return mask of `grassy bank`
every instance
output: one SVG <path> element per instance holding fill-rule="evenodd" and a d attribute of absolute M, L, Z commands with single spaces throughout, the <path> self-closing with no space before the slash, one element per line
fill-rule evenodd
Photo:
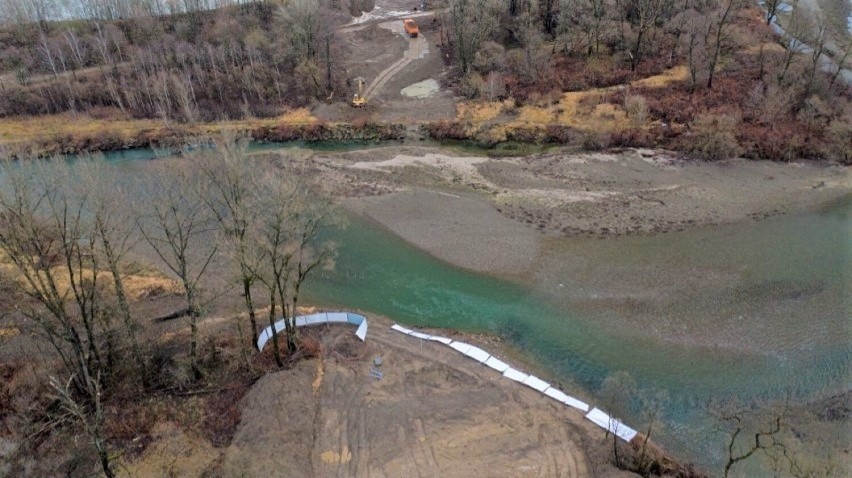
<path fill-rule="evenodd" d="M 238 130 L 248 132 L 255 141 L 291 141 L 295 140 L 316 141 L 378 140 L 397 139 L 405 135 L 406 127 L 400 124 L 356 123 L 327 123 L 314 118 L 306 108 L 289 111 L 283 115 L 273 118 L 189 124 L 152 120 L 115 117 L 98 118 L 81 114 L 74 116 L 66 114 L 29 117 L 16 117 L 0 118 L 0 149 L 7 151 L 12 157 L 33 156 L 48 156 L 54 154 L 71 154 L 100 151 L 112 151 L 137 148 L 182 145 L 188 138 L 215 135 L 224 130 Z"/>

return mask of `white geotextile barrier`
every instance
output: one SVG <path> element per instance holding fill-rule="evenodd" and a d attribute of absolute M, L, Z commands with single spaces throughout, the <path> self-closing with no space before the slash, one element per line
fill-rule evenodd
<path fill-rule="evenodd" d="M 296 327 L 300 327 L 325 324 L 343 324 L 347 323 L 359 326 L 354 334 L 364 342 L 368 326 L 366 318 L 362 315 L 346 312 L 326 312 L 307 315 L 298 316 L 293 319 L 293 323 Z M 257 344 L 258 350 L 262 350 L 266 344 L 273 336 L 272 326 L 268 326 L 260 335 Z M 282 319 L 274 323 L 276 333 L 282 333 L 285 329 L 285 319 Z"/>
<path fill-rule="evenodd" d="M 628 442 L 632 440 L 636 436 L 637 432 L 624 424 L 615 418 L 611 417 L 601 410 L 595 408 L 586 415 L 586 418 L 601 427 Z"/>
<path fill-rule="evenodd" d="M 521 383 L 559 402 L 587 413 L 585 417 L 602 428 L 629 442 L 636 436 L 637 432 L 631 428 L 597 408 L 591 410 L 589 405 L 582 401 L 568 395 L 535 376 L 517 370 L 485 351 L 469 344 L 419 332 L 394 324 L 390 329 L 412 337 L 439 342 L 503 374 L 505 378 Z"/>

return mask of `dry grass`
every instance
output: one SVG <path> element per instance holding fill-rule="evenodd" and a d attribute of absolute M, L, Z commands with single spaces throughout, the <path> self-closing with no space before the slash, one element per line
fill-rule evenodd
<path fill-rule="evenodd" d="M 660 74 L 634 81 L 630 83 L 630 87 L 641 87 L 662 88 L 667 87 L 674 83 L 685 81 L 688 79 L 689 71 L 685 65 L 679 65 L 667 70 Z"/>
<path fill-rule="evenodd" d="M 478 124 L 494 120 L 500 113 L 504 105 L 500 102 L 479 103 L 469 102 L 458 104 L 457 111 L 457 118 L 462 121 L 467 121 L 474 124 Z"/>
<path fill-rule="evenodd" d="M 14 117 L 0 118 L 0 144 L 11 144 L 62 136 L 84 137 L 109 133 L 131 138 L 147 130 L 155 130 L 163 127 L 163 122 L 152 120 L 129 120 L 95 119 L 85 115 L 58 114 L 33 117 Z"/>
<path fill-rule="evenodd" d="M 156 137 L 166 135 L 171 132 L 170 128 L 186 134 L 215 134 L 227 129 L 249 130 L 261 127 L 273 127 L 277 125 L 300 125 L 313 124 L 318 121 L 307 108 L 298 108 L 274 118 L 238 120 L 190 125 L 173 123 L 168 125 L 159 120 L 148 119 L 108 118 L 96 118 L 83 114 L 74 115 L 68 114 L 48 115 L 32 117 L 28 116 L 0 118 L 0 146 L 12 147 L 46 143 L 60 139 L 75 143 L 83 142 L 88 139 L 109 138 L 116 138 L 129 144 L 136 138 L 146 135 Z"/>
<path fill-rule="evenodd" d="M 0 341 L 16 336 L 20 334 L 20 329 L 13 327 L 8 327 L 6 328 L 0 328 Z"/>
<path fill-rule="evenodd" d="M 638 80 L 625 85 L 563 93 L 557 102 L 545 101 L 520 107 L 516 117 L 502 125 L 490 129 L 487 123 L 497 117 L 506 105 L 502 103 L 465 102 L 458 105 L 457 121 L 468 123 L 468 131 L 473 134 L 478 133 L 480 138 L 493 141 L 498 141 L 505 138 L 508 131 L 523 128 L 542 128 L 553 125 L 566 126 L 582 132 L 611 132 L 623 130 L 632 126 L 622 105 L 608 104 L 607 97 L 617 91 L 632 87 L 653 88 L 666 88 L 675 83 L 685 81 L 688 77 L 688 69 L 681 65 L 665 71 L 660 74 Z"/>
<path fill-rule="evenodd" d="M 133 300 L 137 300 L 156 295 L 161 295 L 169 293 L 179 293 L 181 289 L 177 282 L 156 273 L 150 274 L 144 273 L 125 274 L 123 284 L 127 295 Z M 53 267 L 50 272 L 56 284 L 59 293 L 70 297 L 71 292 L 70 285 L 70 277 L 64 267 Z M 13 264 L 3 263 L 0 257 L 0 274 L 13 281 L 17 280 L 21 286 L 27 287 L 22 276 Z M 99 272 L 98 277 L 98 284 L 111 292 L 115 286 L 110 272 Z M 93 273 L 89 270 L 85 270 L 82 275 L 84 279 L 91 279 Z"/>

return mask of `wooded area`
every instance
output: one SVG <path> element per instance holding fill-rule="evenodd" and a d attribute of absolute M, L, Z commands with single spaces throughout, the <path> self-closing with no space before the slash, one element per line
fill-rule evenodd
<path fill-rule="evenodd" d="M 849 66 L 852 38 L 833 11 L 813 11 L 796 3 L 785 21 L 788 36 L 779 37 L 768 25 L 778 17 L 778 2 L 770 2 L 764 10 L 745 0 L 444 0 L 428 4 L 437 14 L 425 33 L 446 52 L 445 59 L 456 67 L 450 84 L 463 97 L 491 102 L 509 99 L 517 106 L 553 104 L 564 92 L 606 90 L 585 101 L 589 110 L 607 103 L 629 115 L 632 126 L 581 138 L 586 147 L 631 146 L 683 149 L 710 160 L 740 155 L 781 160 L 807 158 L 849 161 L 852 156 L 849 86 L 841 68 Z M 335 30 L 355 13 L 372 8 L 372 3 L 304 0 L 241 2 L 186 1 L 170 8 L 163 2 L 86 1 L 69 3 L 74 10 L 49 0 L 0 3 L 6 23 L 0 30 L 0 116 L 78 114 L 111 119 L 148 118 L 162 121 L 166 125 L 206 123 L 228 119 L 276 117 L 296 106 L 311 106 L 322 100 L 341 101 L 347 94 L 346 46 Z M 668 84 L 625 87 L 631 82 L 675 69 L 686 68 L 683 79 Z M 576 133 L 551 120 L 547 136 L 533 135 L 535 141 L 571 142 Z M 434 138 L 467 136 L 458 125 L 432 124 L 429 129 Z M 54 21 L 62 12 L 79 19 Z M 510 118 L 515 112 L 511 106 L 504 112 Z"/>
<path fill-rule="evenodd" d="M 89 20 L 39 21 L 8 24 L 0 32 L 0 116 L 53 114 L 63 112 L 85 112 L 96 115 L 157 119 L 190 123 L 256 116 L 276 116 L 289 107 L 300 106 L 337 88 L 345 81 L 335 66 L 332 26 L 346 21 L 348 14 L 338 9 L 322 8 L 317 1 L 295 0 L 285 10 L 275 2 L 256 2 L 210 10 L 202 7 L 183 8 L 189 12 L 159 15 L 159 3 L 129 18 L 111 8 L 100 15 L 93 5 Z M 116 2 L 116 10 L 124 2 Z"/>
<path fill-rule="evenodd" d="M 710 160 L 738 156 L 790 160 L 800 158 L 828 158 L 845 162 L 852 159 L 850 89 L 842 69 L 849 68 L 852 38 L 844 23 L 835 21 L 837 12 L 813 11 L 794 2 L 784 36 L 780 36 L 768 26 L 777 16 L 777 1 L 763 11 L 754 3 L 741 0 L 590 0 L 534 1 L 448 0 L 446 41 L 461 73 L 458 91 L 469 98 L 514 99 L 515 106 L 556 104 L 564 91 L 593 91 L 597 93 L 584 99 L 584 110 L 608 104 L 626 113 L 632 125 L 581 140 L 590 147 L 624 146 L 665 147 L 689 151 Z M 632 81 L 661 74 L 678 66 L 687 68 L 683 80 L 630 86 Z M 435 136 L 458 136 L 451 125 L 435 125 Z M 559 131 L 553 123 L 553 138 L 571 137 L 572 131 Z M 509 116 L 515 113 L 511 106 L 503 110 Z"/>

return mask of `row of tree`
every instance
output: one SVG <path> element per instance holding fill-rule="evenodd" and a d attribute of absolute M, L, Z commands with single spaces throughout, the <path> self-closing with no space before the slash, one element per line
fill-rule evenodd
<path fill-rule="evenodd" d="M 599 101 L 610 103 L 630 116 L 633 124 L 611 133 L 584 134 L 583 144 L 592 147 L 620 146 L 665 147 L 694 152 L 710 160 L 741 155 L 766 159 L 820 158 L 848 162 L 852 152 L 848 133 L 852 118 L 849 114 L 850 89 L 848 77 L 852 60 L 852 34 L 836 25 L 828 10 L 812 10 L 795 1 L 784 19 L 784 35 L 769 26 L 777 18 L 779 2 L 769 2 L 767 11 L 743 0 L 447 0 L 439 37 L 459 70 L 459 92 L 469 98 L 499 99 L 514 98 L 516 103 L 549 107 L 564 92 L 624 85 L 680 66 L 685 73 L 685 81 L 666 82 L 665 87 L 648 82 L 615 91 L 600 91 Z M 657 119 L 662 128 L 648 127 Z"/>
<path fill-rule="evenodd" d="M 133 259 L 147 255 L 155 257 L 176 283 L 185 307 L 174 316 L 185 317 L 190 328 L 187 370 L 195 381 L 205 374 L 199 362 L 199 322 L 213 298 L 239 283 L 249 324 L 237 324 L 240 330 L 250 329 L 252 335 L 242 340 L 245 352 L 255 346 L 259 327 L 254 296 L 257 292 L 269 303 L 268 322 L 294 315 L 303 284 L 317 268 L 328 265 L 333 254 L 332 244 L 319 238 L 322 227 L 333 220 L 332 204 L 301 178 L 292 177 L 275 168 L 267 168 L 246 157 L 245 143 L 222 137 L 183 161 L 168 161 L 133 187 L 100 157 L 86 158 L 71 163 L 62 158 L 18 163 L 4 162 L 0 171 L 0 250 L 4 261 L 13 266 L 4 281 L 15 286 L 19 293 L 18 312 L 35 324 L 38 333 L 62 364 L 58 373 L 65 377 L 50 382 L 70 416 L 77 418 L 89 434 L 108 476 L 113 476 L 103 433 L 103 401 L 118 385 L 128 386 L 128 376 L 140 391 L 156 385 L 156 364 L 152 361 L 158 342 L 148 333 L 143 318 L 137 316 L 126 291 Z M 286 346 L 291 353 L 299 347 L 298 333 L 291 320 L 286 323 Z M 283 365 L 277 332 L 272 339 L 276 363 Z"/>
<path fill-rule="evenodd" d="M 0 116 L 86 111 L 95 108 L 112 108 L 130 116 L 187 122 L 279 114 L 284 108 L 303 105 L 336 89 L 342 89 L 344 78 L 337 69 L 336 56 L 340 50 L 331 28 L 349 17 L 329 2 L 290 0 L 281 5 L 271 2 L 261 2 L 189 13 L 163 15 L 154 13 L 120 21 L 95 20 L 46 23 L 17 23 L 0 29 L 0 72 Z"/>
<path fill-rule="evenodd" d="M 252 3 L 254 0 L 0 0 L 0 23 L 16 23 L 20 24 L 31 23 L 46 25 L 53 20 L 86 19 L 115 20 L 148 16 L 161 16 L 206 11 L 233 5 Z"/>

